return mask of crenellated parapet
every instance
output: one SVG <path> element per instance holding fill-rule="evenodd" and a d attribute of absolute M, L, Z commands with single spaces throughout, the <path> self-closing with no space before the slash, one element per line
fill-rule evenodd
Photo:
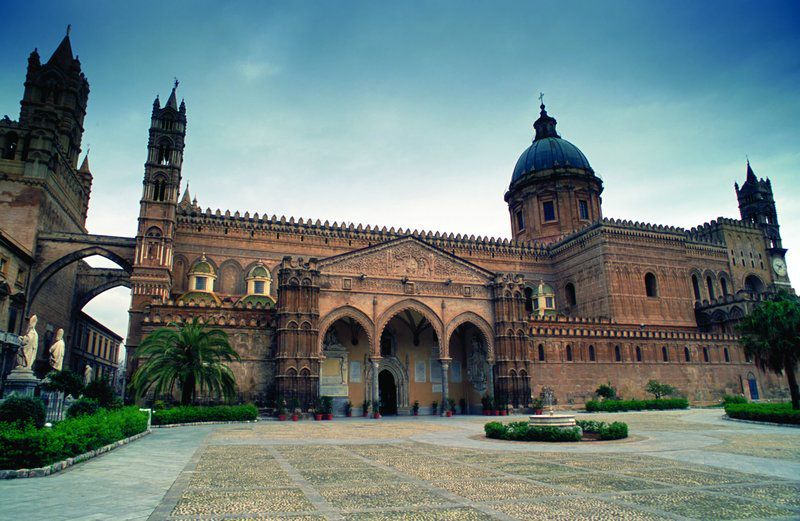
<path fill-rule="evenodd" d="M 620 324 L 608 319 L 599 319 L 557 316 L 545 316 L 539 317 L 534 315 L 530 319 L 528 333 L 534 337 L 559 337 L 629 339 L 667 341 L 704 342 L 738 342 L 738 337 L 734 335 L 708 333 L 690 329 L 675 329 L 650 326 L 645 327 L 629 324 Z"/>

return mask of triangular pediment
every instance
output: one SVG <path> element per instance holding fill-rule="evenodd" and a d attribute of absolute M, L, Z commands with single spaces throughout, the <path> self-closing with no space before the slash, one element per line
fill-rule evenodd
<path fill-rule="evenodd" d="M 472 263 L 433 246 L 413 236 L 406 236 L 362 249 L 321 260 L 318 265 L 321 272 L 325 273 L 390 278 L 408 278 L 416 280 L 438 281 L 445 282 L 449 281 L 482 284 L 491 280 L 495 274 Z"/>

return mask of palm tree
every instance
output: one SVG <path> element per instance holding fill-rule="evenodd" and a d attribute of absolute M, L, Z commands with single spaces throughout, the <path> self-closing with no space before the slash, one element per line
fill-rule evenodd
<path fill-rule="evenodd" d="M 752 358 L 761 370 L 770 370 L 777 374 L 785 372 L 788 380 L 793 409 L 800 409 L 800 392 L 795 371 L 800 357 L 800 303 L 795 296 L 781 292 L 772 299 L 761 304 L 742 320 L 738 327 L 745 353 Z"/>
<path fill-rule="evenodd" d="M 195 319 L 190 323 L 182 325 L 171 323 L 149 334 L 136 349 L 136 357 L 144 361 L 132 377 L 131 385 L 138 399 L 152 390 L 157 397 L 166 393 L 171 394 L 177 386 L 181 394 L 181 405 L 191 404 L 198 387 L 201 393 L 207 390 L 212 394 L 230 399 L 235 397 L 236 389 L 235 376 L 225 362 L 240 361 L 240 357 L 229 344 L 227 334 L 219 328 L 207 329 Z"/>

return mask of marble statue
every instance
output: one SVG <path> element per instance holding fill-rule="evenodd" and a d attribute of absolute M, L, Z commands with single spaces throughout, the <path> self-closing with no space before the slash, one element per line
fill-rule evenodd
<path fill-rule="evenodd" d="M 53 369 L 57 371 L 61 371 L 63 362 L 65 343 L 63 339 L 64 333 L 64 329 L 59 328 L 56 333 L 55 341 L 49 349 L 50 357 L 50 364 Z"/>
<path fill-rule="evenodd" d="M 468 360 L 468 378 L 475 389 L 479 392 L 483 392 L 486 388 L 486 352 L 482 342 L 478 335 L 474 335 L 471 342 L 472 346 Z"/>
<path fill-rule="evenodd" d="M 84 384 L 87 385 L 92 381 L 93 375 L 93 371 L 90 365 L 87 364 L 85 367 L 84 374 Z"/>
<path fill-rule="evenodd" d="M 38 353 L 38 334 L 36 331 L 36 326 L 38 319 L 36 315 L 32 315 L 29 320 L 29 327 L 27 333 L 21 338 L 22 344 L 17 354 L 17 368 L 31 369 Z"/>

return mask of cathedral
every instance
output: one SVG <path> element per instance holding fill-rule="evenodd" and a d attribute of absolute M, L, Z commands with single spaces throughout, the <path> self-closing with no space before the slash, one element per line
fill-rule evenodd
<path fill-rule="evenodd" d="M 277 397 L 309 407 L 322 395 L 331 396 L 340 415 L 349 401 L 357 411 L 365 402 L 380 403 L 383 414 L 407 414 L 416 403 L 422 411 L 453 401 L 472 413 L 481 410 L 481 398 L 489 394 L 508 406 L 525 407 L 545 388 L 551 388 L 559 405 L 582 404 L 600 384 L 610 382 L 626 398 L 642 397 L 649 379 L 673 385 L 693 403 L 711 403 L 725 394 L 742 394 L 753 399 L 785 395 L 783 379 L 760 371 L 744 356 L 733 326 L 761 300 L 777 290 L 790 290 L 771 182 L 757 177 L 748 161 L 744 183 L 734 186 L 741 217 L 716 219 L 690 229 L 605 218 L 602 208 L 603 183 L 582 151 L 560 135 L 556 119 L 541 105 L 533 140 L 516 161 L 504 199 L 508 205 L 510 238 L 492 238 L 334 222 L 202 207 L 184 186 L 191 173 L 182 171 L 189 110 L 174 87 L 165 102 L 153 101 L 146 151 L 136 238 L 90 235 L 84 227 L 92 179 L 88 168 L 77 168 L 89 88 L 78 61 L 60 45 L 57 62 L 43 75 L 37 56 L 31 55 L 19 121 L 1 121 L 0 230 L 27 246 L 33 261 L 23 296 L 25 315 L 36 313 L 70 324 L 69 314 L 78 314 L 87 297 L 118 285 L 132 288 L 127 348 L 132 369 L 140 340 L 158 327 L 195 320 L 224 330 L 242 360 L 233 364 L 241 400 L 266 404 Z M 121 268 L 94 273 L 81 259 L 98 254 L 115 261 Z M 24 195 L 27 186 L 37 186 L 39 197 Z M 72 325 L 69 346 L 78 345 Z"/>

